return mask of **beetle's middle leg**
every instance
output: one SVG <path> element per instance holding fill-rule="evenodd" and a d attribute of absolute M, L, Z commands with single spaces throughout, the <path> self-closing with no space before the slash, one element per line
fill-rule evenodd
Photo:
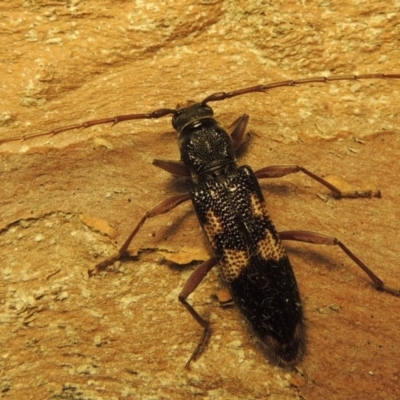
<path fill-rule="evenodd" d="M 326 180 L 322 178 L 303 167 L 298 165 L 293 164 L 291 165 L 274 165 L 263 168 L 255 172 L 255 174 L 258 179 L 271 178 L 276 178 L 299 172 L 301 172 L 328 188 L 334 198 L 369 198 L 376 197 L 380 198 L 381 194 L 380 190 L 372 190 L 354 191 L 344 192 Z M 230 135 L 233 141 L 235 151 L 243 144 L 246 128 L 250 117 L 246 114 L 244 114 L 232 123 L 233 129 Z"/>
<path fill-rule="evenodd" d="M 184 194 L 178 195 L 170 198 L 164 201 L 146 213 L 118 251 L 118 253 L 97 264 L 94 269 L 88 271 L 89 275 L 90 276 L 94 275 L 99 272 L 104 270 L 115 262 L 127 256 L 127 251 L 130 244 L 136 235 L 147 219 L 168 212 L 182 203 L 190 199 L 190 193 L 186 193 Z"/>
<path fill-rule="evenodd" d="M 265 167 L 259 170 L 255 171 L 255 174 L 258 179 L 271 178 L 276 178 L 299 172 L 301 172 L 305 174 L 326 187 L 330 190 L 333 197 L 338 199 L 343 198 L 369 198 L 376 197 L 380 198 L 381 194 L 380 190 L 376 190 L 354 191 L 344 192 L 326 180 L 322 178 L 303 167 L 298 165 L 292 164 L 294 165 L 274 165 Z"/>

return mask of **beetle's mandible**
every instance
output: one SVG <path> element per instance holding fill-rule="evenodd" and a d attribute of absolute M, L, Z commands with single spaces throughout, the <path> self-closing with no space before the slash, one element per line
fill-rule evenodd
<path fill-rule="evenodd" d="M 278 232 L 269 216 L 259 184 L 258 179 L 284 176 L 293 173 L 302 172 L 329 189 L 334 198 L 380 196 L 380 192 L 358 192 L 344 193 L 330 183 L 299 165 L 276 165 L 263 168 L 255 172 L 247 165 L 238 166 L 234 153 L 243 143 L 249 116 L 242 115 L 229 135 L 213 117 L 213 111 L 207 103 L 255 92 L 265 92 L 278 87 L 315 83 L 325 83 L 344 80 L 381 79 L 400 79 L 400 74 L 368 74 L 366 75 L 310 78 L 280 82 L 246 88 L 230 92 L 215 93 L 200 102 L 176 109 L 160 109 L 149 113 L 124 115 L 81 123 L 56 129 L 50 132 L 2 139 L 0 143 L 50 134 L 54 135 L 64 131 L 107 123 L 115 124 L 126 120 L 158 118 L 172 114 L 172 125 L 178 133 L 178 141 L 181 157 L 180 161 L 155 160 L 153 164 L 173 174 L 192 178 L 193 186 L 189 193 L 178 195 L 166 200 L 145 214 L 116 255 L 109 258 L 98 264 L 90 275 L 102 270 L 128 255 L 128 246 L 147 219 L 169 211 L 183 202 L 191 200 L 198 219 L 213 252 L 213 257 L 196 268 L 180 293 L 179 299 L 193 317 L 203 327 L 203 334 L 197 347 L 187 362 L 186 367 L 200 355 L 210 335 L 210 325 L 186 300 L 210 270 L 218 264 L 235 303 L 263 344 L 270 357 L 281 366 L 295 365 L 301 360 L 304 353 L 304 329 L 302 303 L 292 266 L 282 244 L 282 240 L 294 240 L 318 244 L 337 245 L 369 276 L 377 290 L 384 291 L 400 297 L 400 291 L 389 287 L 337 238 L 310 231 L 292 231 Z"/>

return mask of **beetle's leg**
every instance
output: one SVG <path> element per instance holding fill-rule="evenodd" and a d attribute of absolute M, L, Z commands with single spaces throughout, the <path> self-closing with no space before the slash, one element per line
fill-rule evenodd
<path fill-rule="evenodd" d="M 156 159 L 154 160 L 153 161 L 153 165 L 162 169 L 174 175 L 190 177 L 191 175 L 189 170 L 181 161 L 165 160 Z"/>
<path fill-rule="evenodd" d="M 384 282 L 369 268 L 352 252 L 344 245 L 341 241 L 334 237 L 319 233 L 310 231 L 295 230 L 293 231 L 289 231 L 279 232 L 279 236 L 281 240 L 290 240 L 303 242 L 315 244 L 334 245 L 339 246 L 343 252 L 353 260 L 370 278 L 373 283 L 374 287 L 379 291 L 384 291 L 396 296 L 400 296 L 400 291 L 386 286 Z"/>
<path fill-rule="evenodd" d="M 194 291 L 204 278 L 211 269 L 217 264 L 217 260 L 213 257 L 207 261 L 203 263 L 195 269 L 187 281 L 180 294 L 179 295 L 179 300 L 203 329 L 203 333 L 201 338 L 196 348 L 184 367 L 189 369 L 191 361 L 195 361 L 204 349 L 207 343 L 211 333 L 210 326 L 210 322 L 201 317 L 193 307 L 186 300 L 190 294 Z"/>
<path fill-rule="evenodd" d="M 232 129 L 231 137 L 233 141 L 234 149 L 236 150 L 240 147 L 243 142 L 243 141 L 245 134 L 247 125 L 249 120 L 249 116 L 246 114 L 244 114 L 241 116 L 233 122 L 232 126 L 234 126 L 233 131 Z"/>
<path fill-rule="evenodd" d="M 343 192 L 339 189 L 324 179 L 316 175 L 303 167 L 296 165 L 273 165 L 261 169 L 255 172 L 255 174 L 258 179 L 269 178 L 276 178 L 288 175 L 293 173 L 302 172 L 326 187 L 330 190 L 333 197 L 338 199 L 343 197 L 350 198 L 360 198 L 358 197 L 369 198 L 376 197 L 380 198 L 381 194 L 380 190 L 353 191 L 347 192 Z"/>
<path fill-rule="evenodd" d="M 188 193 L 175 196 L 164 201 L 146 213 L 121 247 L 116 255 L 110 257 L 96 265 L 94 269 L 88 271 L 90 277 L 91 276 L 103 270 L 104 270 L 115 262 L 127 256 L 127 250 L 131 242 L 147 219 L 168 212 L 182 203 L 190 199 L 190 194 Z"/>

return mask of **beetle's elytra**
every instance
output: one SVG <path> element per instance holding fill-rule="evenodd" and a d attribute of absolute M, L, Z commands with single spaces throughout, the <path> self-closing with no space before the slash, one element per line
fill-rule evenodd
<path fill-rule="evenodd" d="M 400 79 L 400 74 L 370 74 L 366 75 L 310 78 L 292 81 L 286 81 L 245 88 L 230 92 L 218 92 L 199 102 L 176 109 L 159 109 L 150 113 L 125 115 L 90 121 L 56 129 L 48 133 L 11 137 L 0 142 L 19 140 L 107 123 L 115 124 L 126 120 L 158 118 L 172 114 L 172 124 L 178 135 L 178 143 L 181 157 L 181 161 L 154 160 L 155 165 L 173 174 L 192 177 L 192 190 L 188 193 L 178 195 L 166 200 L 145 214 L 117 253 L 97 265 L 89 274 L 101 271 L 127 255 L 128 246 L 147 219 L 169 211 L 183 202 L 191 200 L 198 219 L 213 252 L 213 257 L 196 268 L 180 293 L 178 298 L 203 329 L 202 338 L 186 365 L 197 358 L 202 351 L 210 334 L 210 323 L 200 316 L 187 300 L 211 268 L 218 264 L 235 303 L 274 361 L 281 366 L 295 365 L 302 359 L 304 352 L 304 329 L 302 305 L 294 273 L 288 257 L 282 244 L 282 240 L 294 240 L 318 244 L 337 245 L 369 276 L 377 290 L 384 291 L 400 297 L 400 290 L 390 288 L 337 238 L 310 231 L 292 231 L 278 232 L 269 216 L 258 179 L 284 176 L 293 173 L 302 172 L 327 187 L 334 198 L 381 196 L 379 191 L 344 193 L 327 181 L 298 165 L 278 165 L 266 167 L 254 172 L 248 165 L 238 166 L 235 153 L 243 142 L 249 117 L 245 115 L 239 118 L 231 133 L 222 128 L 213 116 L 213 111 L 207 103 L 254 92 L 265 92 L 278 87 L 312 83 L 323 83 L 344 80 L 381 79 Z"/>

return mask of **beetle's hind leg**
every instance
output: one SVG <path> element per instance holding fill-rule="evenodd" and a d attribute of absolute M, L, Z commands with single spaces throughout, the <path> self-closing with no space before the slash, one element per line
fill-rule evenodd
<path fill-rule="evenodd" d="M 189 369 L 191 361 L 195 361 L 198 357 L 203 351 L 206 346 L 211 334 L 210 322 L 199 315 L 197 311 L 187 301 L 188 296 L 194 291 L 204 278 L 211 269 L 217 264 L 217 260 L 213 257 L 196 268 L 187 281 L 180 294 L 179 295 L 179 300 L 203 329 L 203 333 L 199 342 L 196 348 L 187 362 L 185 366 L 188 370 Z"/>
<path fill-rule="evenodd" d="M 375 288 L 379 291 L 383 291 L 400 297 L 400 290 L 394 289 L 389 287 L 368 267 L 352 252 L 339 240 L 335 237 L 311 231 L 294 230 L 290 231 L 279 232 L 279 236 L 281 240 L 291 240 L 315 244 L 332 245 L 336 245 L 364 271 L 370 278 Z"/>

